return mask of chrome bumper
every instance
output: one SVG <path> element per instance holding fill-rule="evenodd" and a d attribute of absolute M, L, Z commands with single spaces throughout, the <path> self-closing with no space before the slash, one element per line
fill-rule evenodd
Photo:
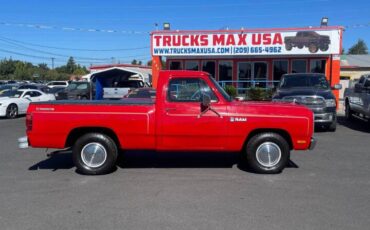
<path fill-rule="evenodd" d="M 28 148 L 29 147 L 28 140 L 27 136 L 22 137 L 18 138 L 18 147 L 22 149 Z"/>
<path fill-rule="evenodd" d="M 332 122 L 334 120 L 335 116 L 333 113 L 324 113 L 320 114 L 314 114 L 315 123 L 317 123 Z"/>
<path fill-rule="evenodd" d="M 313 137 L 311 137 L 311 142 L 310 143 L 309 150 L 313 150 L 315 147 L 317 143 L 317 140 Z"/>

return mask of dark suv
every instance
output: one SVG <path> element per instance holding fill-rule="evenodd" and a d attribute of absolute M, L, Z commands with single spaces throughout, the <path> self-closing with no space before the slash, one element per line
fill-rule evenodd
<path fill-rule="evenodd" d="M 284 38 L 285 46 L 286 50 L 290 51 L 293 47 L 297 47 L 297 48 L 301 49 L 304 47 L 308 47 L 310 53 L 316 53 L 319 49 L 322 51 L 327 51 L 329 48 L 330 43 L 330 39 L 329 36 L 323 35 L 321 35 L 314 31 L 299 31 L 301 32 L 297 32 L 296 36 L 288 36 Z"/>
<path fill-rule="evenodd" d="M 336 109 L 336 99 L 332 92 L 332 89 L 326 79 L 325 74 L 311 73 L 299 73 L 297 74 L 286 74 L 282 76 L 280 83 L 273 97 L 273 101 L 281 101 L 292 102 L 305 105 L 311 109 L 314 113 L 315 120 L 315 124 L 324 128 L 330 131 L 335 131 L 336 129 L 337 118 Z M 338 84 L 333 87 L 333 89 L 340 89 L 342 85 Z"/>
<path fill-rule="evenodd" d="M 59 92 L 56 93 L 56 99 L 59 100 L 68 100 L 66 99 L 72 100 L 76 100 L 80 99 L 83 100 L 90 99 L 90 82 L 86 82 L 80 81 L 82 82 L 75 81 L 77 82 L 70 82 L 68 86 L 63 90 Z"/>

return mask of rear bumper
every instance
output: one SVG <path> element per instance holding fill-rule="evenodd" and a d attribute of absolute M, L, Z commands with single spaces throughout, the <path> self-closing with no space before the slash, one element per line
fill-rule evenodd
<path fill-rule="evenodd" d="M 317 140 L 313 137 L 311 137 L 311 142 L 310 143 L 309 150 L 313 150 L 315 147 L 317 143 Z"/>

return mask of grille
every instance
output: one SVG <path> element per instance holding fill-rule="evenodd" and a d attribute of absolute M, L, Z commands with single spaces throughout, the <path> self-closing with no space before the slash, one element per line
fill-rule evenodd
<path fill-rule="evenodd" d="M 313 96 L 287 96 L 289 97 L 284 97 L 284 101 L 294 102 L 299 104 L 310 105 L 323 105 L 325 104 L 325 100 L 323 97 Z"/>

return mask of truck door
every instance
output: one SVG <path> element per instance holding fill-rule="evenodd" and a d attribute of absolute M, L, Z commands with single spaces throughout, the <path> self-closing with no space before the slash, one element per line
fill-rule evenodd
<path fill-rule="evenodd" d="M 226 114 L 227 106 L 220 101 L 212 90 L 205 81 L 199 78 L 192 78 L 174 78 L 170 80 L 163 106 L 158 122 L 159 125 L 157 130 L 158 136 L 157 145 L 158 143 L 158 149 L 163 150 L 222 150 L 226 148 L 227 136 L 227 123 L 224 114 Z M 201 116 L 201 101 L 204 94 L 211 98 L 211 104 L 213 111 L 209 111 Z"/>

